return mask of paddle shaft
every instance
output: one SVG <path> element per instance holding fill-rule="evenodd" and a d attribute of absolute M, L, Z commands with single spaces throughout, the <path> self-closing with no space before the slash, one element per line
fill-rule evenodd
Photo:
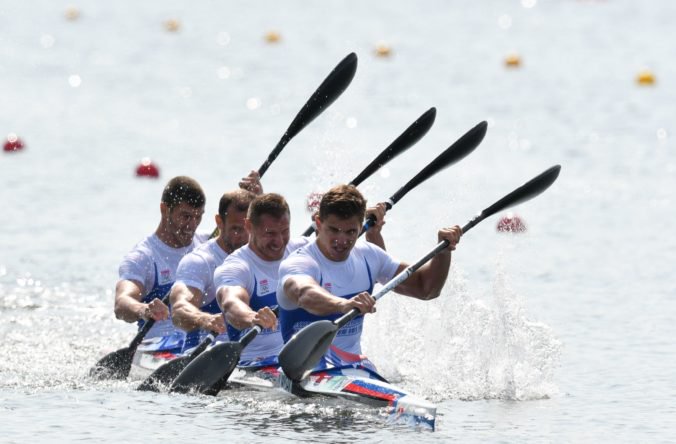
<path fill-rule="evenodd" d="M 482 121 L 467 132 L 431 162 L 389 198 L 385 203 L 387 212 L 410 191 L 442 170 L 459 161 L 465 157 L 475 149 L 482 141 L 485 136 L 487 129 L 487 121 Z M 360 234 L 364 233 L 376 223 L 375 217 L 370 216 L 365 222 Z"/>
<path fill-rule="evenodd" d="M 356 187 L 387 163 L 419 141 L 429 130 L 432 126 L 435 120 L 436 114 L 436 108 L 432 107 L 424 113 L 415 121 L 382 152 L 349 183 Z M 316 229 L 313 224 L 304 231 L 303 236 L 310 236 Z"/>
<path fill-rule="evenodd" d="M 557 178 L 561 167 L 557 165 L 550 168 L 533 179 L 510 193 L 482 211 L 462 227 L 462 231 L 463 235 L 483 220 L 492 215 L 509 207 L 516 205 L 532 198 L 541 193 L 551 185 Z M 423 265 L 450 245 L 448 240 L 443 240 L 433 249 L 415 263 L 409 266 L 392 279 L 377 292 L 372 296 L 376 301 L 407 279 Z M 359 315 L 360 311 L 354 308 L 347 313 L 334 321 L 335 325 L 340 328 Z"/>

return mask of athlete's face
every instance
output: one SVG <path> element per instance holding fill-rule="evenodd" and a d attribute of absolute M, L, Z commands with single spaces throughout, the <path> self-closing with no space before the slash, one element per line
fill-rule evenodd
<path fill-rule="evenodd" d="M 221 217 L 217 216 L 217 224 L 221 233 L 220 236 L 228 252 L 231 253 L 248 242 L 248 234 L 245 229 L 246 211 L 238 211 L 235 209 L 228 211 L 224 223 L 219 221 Z"/>
<path fill-rule="evenodd" d="M 168 244 L 176 248 L 190 245 L 204 213 L 204 207 L 195 208 L 186 203 L 180 203 L 172 209 L 165 206 L 162 207 L 162 212 Z"/>
<path fill-rule="evenodd" d="M 335 215 L 329 215 L 323 221 L 318 217 L 316 218 L 317 230 L 317 241 L 320 249 L 327 258 L 333 261 L 343 261 L 347 259 L 360 233 L 362 224 L 362 219 L 356 215 L 347 219 L 343 219 Z"/>
<path fill-rule="evenodd" d="M 249 245 L 260 258 L 267 261 L 274 261 L 282 259 L 284 255 L 285 249 L 290 237 L 290 222 L 289 215 L 285 215 L 280 218 L 276 218 L 267 214 L 263 214 L 260 218 L 259 223 L 255 226 L 247 218 L 246 226 L 250 233 L 249 241 Z"/>

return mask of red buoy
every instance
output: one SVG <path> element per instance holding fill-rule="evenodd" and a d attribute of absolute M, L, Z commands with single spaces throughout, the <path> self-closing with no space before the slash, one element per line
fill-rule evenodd
<path fill-rule="evenodd" d="M 520 233 L 526 231 L 526 226 L 522 220 L 519 216 L 511 213 L 509 213 L 501 218 L 498 223 L 496 229 L 500 232 L 507 232 Z"/>
<path fill-rule="evenodd" d="M 143 158 L 140 165 L 136 169 L 136 174 L 138 177 L 142 177 L 159 178 L 159 170 L 157 166 L 148 158 Z"/>
<path fill-rule="evenodd" d="M 319 210 L 319 206 L 323 195 L 324 194 L 316 192 L 312 192 L 307 196 L 306 203 L 306 208 L 309 213 L 313 213 Z"/>
<path fill-rule="evenodd" d="M 3 147 L 4 152 L 13 152 L 23 150 L 24 146 L 23 142 L 14 133 L 10 133 L 7 137 Z"/>

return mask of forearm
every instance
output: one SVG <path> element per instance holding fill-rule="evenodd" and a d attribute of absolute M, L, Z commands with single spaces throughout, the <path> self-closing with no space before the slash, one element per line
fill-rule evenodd
<path fill-rule="evenodd" d="M 186 301 L 179 301 L 172 306 L 172 311 L 171 315 L 173 324 L 177 327 L 185 331 L 191 331 L 196 329 L 203 328 L 209 323 L 210 315 L 200 310 L 191 303 Z"/>
<path fill-rule="evenodd" d="M 343 312 L 343 308 L 345 304 L 345 300 L 334 296 L 318 285 L 309 283 L 305 283 L 296 286 L 294 290 L 297 295 L 297 303 L 299 307 L 314 315 L 322 316 L 332 314 Z"/>
<path fill-rule="evenodd" d="M 252 310 L 247 301 L 243 300 L 237 293 L 239 292 L 229 288 L 219 291 L 222 309 L 227 323 L 239 330 L 245 329 L 253 326 L 253 320 L 256 314 L 255 310 Z"/>
<path fill-rule="evenodd" d="M 116 318 L 131 323 L 143 319 L 147 309 L 147 304 L 141 302 L 142 292 L 135 284 L 130 281 L 119 281 L 116 287 L 116 293 L 114 305 L 114 311 Z"/>

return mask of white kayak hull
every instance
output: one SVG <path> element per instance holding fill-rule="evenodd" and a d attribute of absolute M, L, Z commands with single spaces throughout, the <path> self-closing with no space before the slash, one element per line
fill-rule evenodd
<path fill-rule="evenodd" d="M 428 401 L 410 393 L 389 383 L 376 378 L 368 370 L 348 368 L 334 369 L 315 373 L 298 383 L 291 382 L 282 372 L 275 368 L 268 367 L 258 370 L 249 370 L 237 369 L 229 379 L 230 383 L 238 384 L 257 389 L 280 389 L 301 397 L 324 396 L 344 399 L 384 409 L 388 415 L 388 422 L 399 424 L 405 424 L 434 430 L 436 415 L 436 406 Z"/>

